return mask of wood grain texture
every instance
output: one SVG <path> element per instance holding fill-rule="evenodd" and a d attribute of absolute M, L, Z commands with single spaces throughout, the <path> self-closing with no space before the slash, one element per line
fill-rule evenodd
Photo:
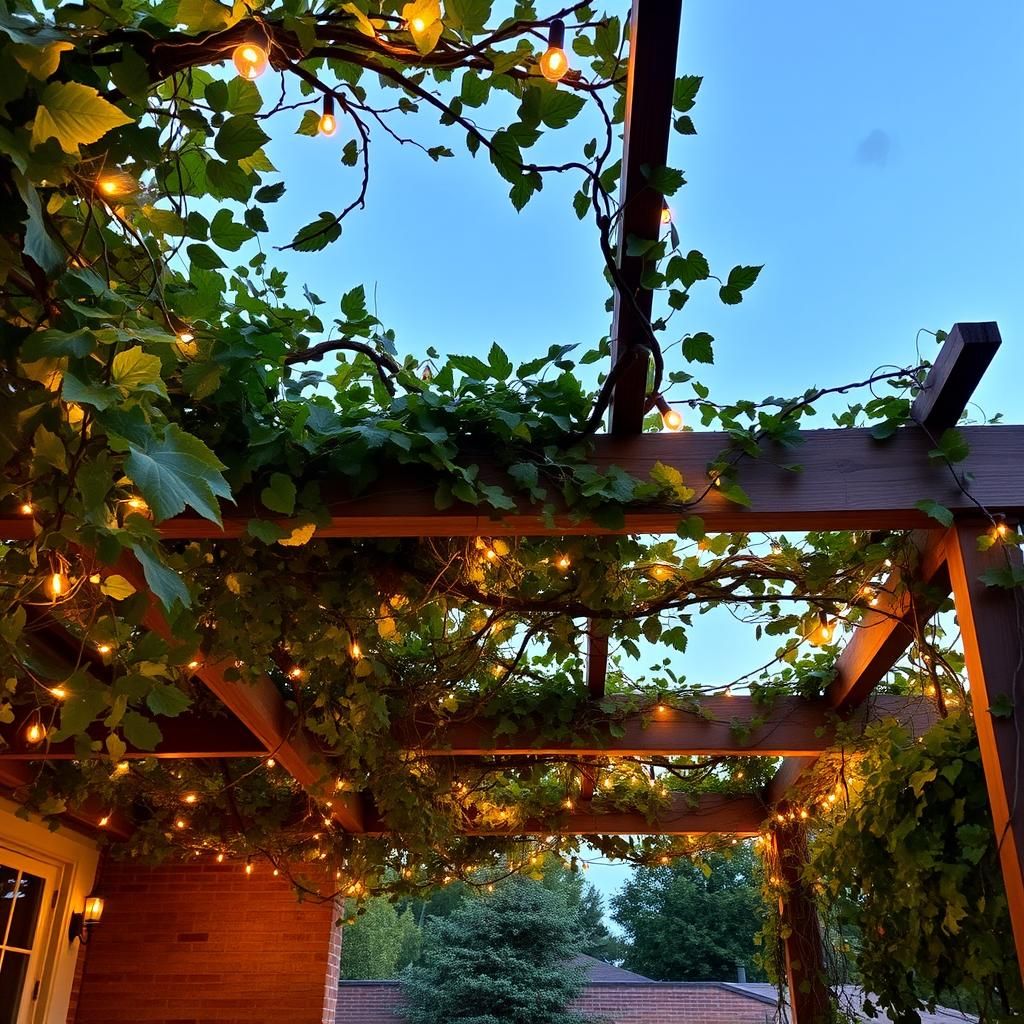
<path fill-rule="evenodd" d="M 652 292 L 640 286 L 646 261 L 626 253 L 629 238 L 658 240 L 662 232 L 663 196 L 648 186 L 648 173 L 667 164 L 672 118 L 672 102 L 682 0 L 633 0 L 630 17 L 630 40 L 623 145 L 623 167 L 620 203 L 622 212 L 618 236 L 617 262 L 625 292 L 616 289 L 611 332 L 611 364 L 615 364 L 622 354 L 647 341 L 647 328 L 652 312 Z M 610 410 L 610 431 L 618 436 L 641 433 L 648 389 L 649 358 L 645 353 L 634 359 L 616 383 Z"/>
<path fill-rule="evenodd" d="M 1024 566 L 1020 549 L 999 543 L 986 552 L 978 552 L 977 542 L 989 524 L 978 526 L 958 525 L 949 533 L 949 567 L 974 711 L 974 717 L 1006 891 L 1019 967 L 1024 978 L 1024 768 L 1021 730 L 1024 725 L 1024 595 L 1020 588 L 1008 589 L 986 585 L 980 578 L 986 571 Z"/>
<path fill-rule="evenodd" d="M 913 421 L 932 431 L 940 431 L 956 425 L 1001 344 L 1000 333 L 996 322 L 966 322 L 955 324 L 944 342 L 921 391 L 913 403 L 911 414 Z"/>
<path fill-rule="evenodd" d="M 684 514 L 701 514 L 709 532 L 738 530 L 929 529 L 935 522 L 914 506 L 919 500 L 935 499 L 956 513 L 972 513 L 977 507 L 959 491 L 946 468 L 927 459 L 933 442 L 919 428 L 907 427 L 885 442 L 874 441 L 867 430 L 853 429 L 805 431 L 803 444 L 794 449 L 764 443 L 762 458 L 742 461 L 740 479 L 753 504 L 748 510 L 727 500 L 712 487 L 705 493 L 698 490 L 707 483 L 707 467 L 730 445 L 727 435 L 715 432 L 687 432 L 620 439 L 603 436 L 596 438 L 590 463 L 601 470 L 616 466 L 645 479 L 658 461 L 679 469 L 688 483 L 697 488 L 700 500 Z M 321 537 L 362 537 L 510 535 L 545 536 L 675 532 L 683 513 L 677 508 L 644 507 L 627 510 L 621 531 L 608 531 L 563 512 L 555 514 L 553 527 L 545 524 L 539 508 L 524 501 L 518 512 L 492 517 L 478 508 L 458 503 L 442 511 L 434 507 L 435 477 L 410 467 L 380 480 L 365 494 L 357 497 L 325 490 L 331 520 L 316 533 Z M 974 474 L 972 492 L 985 506 L 1011 514 L 1024 512 L 1024 476 L 1005 472 L 1007 466 L 1024 464 L 1024 426 L 980 426 L 961 428 L 972 452 L 960 468 Z M 244 534 L 249 519 L 265 513 L 253 496 L 241 495 L 237 507 L 227 505 L 223 528 L 192 514 L 162 522 L 157 528 L 165 539 L 233 538 Z M 10 513 L 0 517 L 0 537 L 13 540 L 30 538 L 33 525 L 28 518 Z M 501 475 L 483 455 L 478 461 L 483 479 L 501 483 Z M 795 463 L 803 467 L 800 473 L 780 468 Z"/>
<path fill-rule="evenodd" d="M 567 728 L 576 735 L 573 741 L 555 741 L 536 728 L 509 735 L 496 735 L 496 722 L 479 720 L 451 724 L 434 722 L 399 727 L 396 735 L 410 750 L 427 757 L 507 755 L 544 755 L 571 759 L 606 756 L 748 756 L 797 757 L 820 754 L 835 743 L 835 715 L 825 698 L 781 697 L 769 708 L 756 704 L 750 697 L 715 695 L 701 701 L 708 717 L 668 707 L 616 720 L 623 735 L 613 736 L 609 726 L 580 725 Z M 895 716 L 913 732 L 919 731 L 921 721 L 932 721 L 931 703 L 916 697 L 881 695 L 853 721 L 863 727 L 865 723 Z M 747 722 L 763 718 L 763 724 L 746 734 L 734 732 L 733 725 Z"/>

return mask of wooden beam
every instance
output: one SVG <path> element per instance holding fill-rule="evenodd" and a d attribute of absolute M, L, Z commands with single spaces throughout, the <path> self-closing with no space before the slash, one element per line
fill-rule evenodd
<path fill-rule="evenodd" d="M 251 683 L 226 678 L 227 663 L 215 663 L 197 653 L 199 664 L 194 673 L 249 730 L 264 747 L 299 784 L 317 799 L 332 799 L 332 817 L 347 831 L 359 832 L 363 830 L 363 809 L 357 795 L 334 792 L 329 783 L 329 770 L 322 755 L 317 751 L 312 741 L 288 709 L 282 695 L 273 681 L 265 676 Z M 151 595 L 142 621 L 144 626 L 173 643 L 171 628 L 158 602 Z M 141 567 L 133 556 L 124 555 L 117 565 L 117 571 L 142 592 L 148 593 Z"/>
<path fill-rule="evenodd" d="M 987 572 L 1023 571 L 1024 559 L 1016 546 L 997 544 L 985 552 L 978 551 L 978 539 L 986 534 L 987 524 L 980 526 L 957 525 L 951 530 L 948 545 L 950 574 L 961 633 L 982 763 L 990 802 L 1019 966 L 1024 979 L 1024 778 L 1021 772 L 1021 724 L 1024 711 L 1024 599 L 1020 589 L 986 585 L 981 576 Z"/>
<path fill-rule="evenodd" d="M 630 238 L 657 240 L 662 232 L 663 196 L 648 186 L 648 174 L 666 164 L 671 130 L 676 58 L 681 17 L 681 0 L 633 0 L 629 24 L 630 42 L 626 100 L 617 263 L 624 287 L 616 289 L 611 336 L 611 360 L 613 367 L 620 358 L 633 356 L 616 383 L 610 410 L 610 429 L 614 436 L 640 434 L 645 413 L 648 384 L 649 357 L 635 348 L 647 341 L 652 309 L 652 292 L 641 285 L 645 264 L 644 258 L 627 254 Z"/>
<path fill-rule="evenodd" d="M 508 755 L 543 755 L 571 759 L 593 757 L 709 756 L 750 755 L 778 757 L 797 757 L 822 753 L 835 743 L 835 714 L 825 698 L 782 697 L 769 706 L 755 703 L 749 696 L 713 696 L 702 699 L 703 715 L 670 708 L 625 716 L 603 716 L 603 722 L 590 716 L 567 728 L 574 740 L 554 741 L 534 727 L 512 735 L 495 733 L 497 723 L 485 719 L 451 723 L 436 722 L 399 728 L 397 736 L 411 751 L 425 757 Z M 903 720 L 912 731 L 918 730 L 922 721 L 932 722 L 932 704 L 920 697 L 880 696 L 860 718 L 861 724 L 893 716 Z M 746 733 L 734 731 L 733 726 L 744 724 L 758 717 L 764 724 Z M 609 726 L 613 721 L 623 732 L 614 737 Z"/>
<path fill-rule="evenodd" d="M 91 835 L 101 832 L 119 839 L 128 839 L 134 831 L 134 826 L 120 813 L 105 808 L 93 797 L 89 797 L 80 806 L 67 808 L 62 814 L 72 826 Z M 9 761 L 0 761 L 0 786 L 10 791 L 14 799 L 18 801 L 18 791 L 31 787 L 36 780 L 39 772 L 38 768 L 23 762 Z M 101 826 L 99 822 L 105 819 L 107 824 Z"/>
<path fill-rule="evenodd" d="M 773 870 L 777 872 L 776 884 L 780 891 L 779 903 L 783 947 L 787 978 L 791 1024 L 828 1024 L 835 1019 L 832 996 L 828 987 L 822 933 L 813 894 L 804 875 L 809 858 L 806 835 L 798 825 L 786 825 L 772 829 Z"/>
<path fill-rule="evenodd" d="M 609 635 L 600 623 L 592 620 L 588 622 L 587 641 L 586 670 L 586 679 L 589 696 L 596 701 L 604 696 L 607 675 L 609 646 Z"/>
<path fill-rule="evenodd" d="M 1001 344 L 1001 337 L 996 323 L 992 322 L 955 323 L 929 372 L 921 391 L 913 403 L 911 414 L 913 421 L 933 432 L 955 426 Z"/>
<path fill-rule="evenodd" d="M 463 831 L 466 835 L 489 836 L 576 835 L 622 834 L 627 835 L 699 835 L 720 833 L 746 837 L 759 834 L 766 812 L 759 798 L 750 796 L 726 796 L 718 794 L 704 794 L 690 801 L 682 794 L 673 794 L 667 806 L 649 819 L 639 812 L 596 808 L 552 815 L 550 819 L 530 820 L 504 828 L 467 826 Z M 388 828 L 379 821 L 369 822 L 367 831 L 372 834 L 387 834 Z"/>
<path fill-rule="evenodd" d="M 949 594 L 949 584 L 946 566 L 947 548 L 945 532 L 940 530 L 916 532 L 912 538 L 920 553 L 914 581 L 903 585 L 898 572 L 891 575 L 882 588 L 878 607 L 869 611 L 860 622 L 836 663 L 836 677 L 826 690 L 825 699 L 838 714 L 845 715 L 865 701 L 878 683 L 914 641 L 914 622 L 921 628 Z M 772 805 L 782 801 L 804 772 L 812 768 L 817 760 L 815 756 L 799 756 L 785 760 L 765 790 L 765 801 Z"/>
<path fill-rule="evenodd" d="M 124 755 L 125 759 L 249 758 L 267 756 L 267 751 L 238 720 L 229 715 L 216 717 L 189 712 L 173 717 L 161 717 L 156 720 L 164 739 L 153 752 L 129 747 Z M 48 744 L 29 744 L 25 738 L 25 722 L 17 721 L 9 725 L 0 725 L 0 761 L 84 760 L 71 739 Z M 109 730 L 98 726 L 89 733 L 101 744 Z M 107 758 L 107 753 L 102 748 L 94 757 Z"/>
<path fill-rule="evenodd" d="M 704 494 L 708 465 L 730 446 L 728 435 L 715 432 L 686 432 L 619 439 L 603 436 L 596 439 L 590 464 L 602 472 L 614 466 L 645 480 L 658 461 L 679 469 L 687 483 L 698 488 L 699 501 L 686 509 L 653 507 L 627 509 L 622 530 L 610 531 L 565 512 L 555 512 L 553 526 L 546 523 L 540 507 L 523 500 L 518 511 L 489 517 L 484 509 L 457 503 L 444 511 L 434 507 L 436 476 L 408 467 L 381 480 L 361 497 L 324 491 L 330 519 L 316 534 L 321 537 L 471 536 L 483 534 L 546 536 L 676 532 L 682 514 L 701 514 L 709 532 L 734 531 L 917 529 L 935 525 L 915 504 L 931 498 L 957 513 L 973 513 L 977 507 L 956 485 L 946 467 L 927 459 L 933 441 L 917 427 L 906 427 L 884 442 L 875 441 L 866 429 L 809 430 L 795 449 L 764 443 L 761 458 L 742 461 L 741 481 L 753 505 L 748 509 L 731 503 L 712 487 Z M 962 427 L 971 454 L 958 468 L 973 474 L 972 494 L 981 504 L 1010 514 L 1024 513 L 1024 477 L 1006 472 L 1006 466 L 1024 463 L 1024 425 Z M 237 538 L 245 534 L 249 519 L 266 514 L 254 497 L 241 495 L 238 506 L 225 509 L 224 529 L 195 515 L 183 515 L 157 525 L 167 540 Z M 32 520 L 10 512 L 0 517 L 0 539 L 31 539 Z M 501 484 L 503 476 L 485 458 L 479 460 L 482 480 Z M 799 473 L 781 467 L 802 465 Z"/>

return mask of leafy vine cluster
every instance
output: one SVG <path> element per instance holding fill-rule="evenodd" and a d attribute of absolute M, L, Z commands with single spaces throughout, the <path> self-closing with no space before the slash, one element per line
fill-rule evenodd
<path fill-rule="evenodd" d="M 665 396 L 732 441 L 696 480 L 659 461 L 644 479 L 588 461 L 619 370 L 583 385 L 587 368 L 609 357 L 607 337 L 584 353 L 562 345 L 517 366 L 497 344 L 485 356 L 403 352 L 356 284 L 332 304 L 292 283 L 266 254 L 273 207 L 286 190 L 265 149 L 273 130 L 298 131 L 297 145 L 337 145 L 350 195 L 337 210 L 322 211 L 281 248 L 311 254 L 335 242 L 369 195 L 373 138 L 384 134 L 436 161 L 453 158 L 450 146 L 426 146 L 401 124 L 429 112 L 473 155 L 485 155 L 521 210 L 554 173 L 576 180 L 575 214 L 592 219 L 611 285 L 625 295 L 614 251 L 621 219 L 616 148 L 624 107 L 629 24 L 580 2 L 543 18 L 528 2 L 497 22 L 489 0 L 280 3 L 226 7 L 212 0 L 37 5 L 17 0 L 0 13 L 0 239 L 4 402 L 0 408 L 0 513 L 26 527 L 0 547 L 0 741 L 72 747 L 76 760 L 39 760 L 20 794 L 25 808 L 53 818 L 88 801 L 131 822 L 128 853 L 240 859 L 248 870 L 281 870 L 319 898 L 410 891 L 462 877 L 483 889 L 540 863 L 548 850 L 583 868 L 594 851 L 651 865 L 734 845 L 735 837 L 516 837 L 517 824 L 571 813 L 590 772 L 595 809 L 637 809 L 652 816 L 678 795 L 760 793 L 776 766 L 767 758 L 499 756 L 464 760 L 421 753 L 450 727 L 486 718 L 499 736 L 522 729 L 562 742 L 667 706 L 705 715 L 708 689 L 678 672 L 695 617 L 720 606 L 777 644 L 767 661 L 716 691 L 752 693 L 766 714 L 779 695 L 821 693 L 843 636 L 884 596 L 893 567 L 912 570 L 916 552 L 904 535 L 841 532 L 788 536 L 708 534 L 693 508 L 711 489 L 744 506 L 743 467 L 768 440 L 791 448 L 798 473 L 800 429 L 820 406 L 860 392 L 861 400 L 834 415 L 838 425 L 873 424 L 880 439 L 907 421 L 928 362 L 880 370 L 861 381 L 758 401 L 716 402 L 696 374 L 714 359 L 714 339 L 705 331 L 672 332 L 694 286 L 714 280 L 726 305 L 739 303 L 761 268 L 738 265 L 718 279 L 699 250 L 683 251 L 667 203 L 686 182 L 676 168 L 648 168 L 648 184 L 667 204 L 662 237 L 621 239 L 660 303 L 642 346 L 651 357 L 648 429 L 683 425 Z M 399 475 L 430 481 L 437 508 L 468 503 L 486 519 L 529 503 L 618 531 L 629 508 L 658 505 L 680 515 L 675 537 L 322 539 L 330 505 Z M 311 796 L 275 759 L 128 760 L 128 751 L 156 751 L 173 719 L 225 713 L 196 675 L 205 663 L 244 683 L 270 678 L 314 746 L 322 784 Z M 955 633 L 942 618 L 923 628 L 887 688 L 934 699 L 939 717 L 969 722 Z M 207 540 L 161 540 L 160 525 L 184 513 L 219 523 L 236 502 L 246 515 L 242 536 Z M 369 800 L 390 830 L 383 836 L 350 835 L 333 823 L 330 802 L 356 795 Z M 554 165 L 529 159 L 538 141 L 586 121 L 601 128 L 574 156 Z M 594 627 L 608 634 L 612 655 L 605 700 L 586 698 L 584 649 Z M 815 777 L 795 814 L 844 829 L 828 770 Z M 700 77 L 682 76 L 675 86 L 675 129 L 689 137 Z M 968 454 L 956 430 L 936 439 L 935 457 L 954 467 Z M 1017 543 L 1017 534 L 993 518 L 992 543 Z M 169 628 L 150 630 L 155 602 Z M 759 723 L 733 720 L 738 735 Z"/>

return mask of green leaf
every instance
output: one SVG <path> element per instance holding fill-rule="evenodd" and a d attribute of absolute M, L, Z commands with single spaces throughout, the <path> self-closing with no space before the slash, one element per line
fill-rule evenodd
<path fill-rule="evenodd" d="M 84 357 L 91 354 L 96 345 L 95 336 L 92 331 L 84 328 L 73 332 L 66 332 L 54 329 L 35 332 L 27 337 L 20 352 L 22 360 L 29 362 L 44 358 L 57 358 L 65 356 Z"/>
<path fill-rule="evenodd" d="M 134 554 L 142 566 L 148 588 L 158 599 L 167 611 L 171 612 L 177 603 L 186 608 L 191 604 L 190 594 L 180 575 L 165 565 L 156 555 L 143 545 L 133 545 Z"/>
<path fill-rule="evenodd" d="M 1012 717 L 1014 712 L 1014 704 L 1012 698 L 1006 693 L 1000 693 L 990 704 L 988 710 L 993 717 L 1001 719 L 1007 719 Z"/>
<path fill-rule="evenodd" d="M 277 202 L 285 192 L 287 186 L 282 182 L 278 182 L 273 184 L 264 186 L 256 190 L 254 198 L 259 203 L 267 204 Z"/>
<path fill-rule="evenodd" d="M 583 110 L 586 102 L 584 98 L 570 91 L 553 87 L 541 87 L 537 90 L 541 93 L 540 106 L 540 119 L 543 124 L 552 129 L 559 129 L 564 127 Z"/>
<path fill-rule="evenodd" d="M 172 684 L 156 683 L 146 697 L 146 704 L 154 714 L 169 717 L 175 717 L 185 711 L 191 705 L 191 700 L 188 694 L 178 687 Z"/>
<path fill-rule="evenodd" d="M 34 453 L 37 459 L 65 473 L 68 468 L 66 450 L 63 442 L 58 435 L 50 431 L 44 426 L 40 425 L 37 429 L 33 439 Z"/>
<path fill-rule="evenodd" d="M 298 128 L 297 127 L 295 134 L 309 137 L 315 137 L 319 135 L 319 127 L 321 115 L 319 110 L 312 109 L 308 109 L 303 112 Z"/>
<path fill-rule="evenodd" d="M 657 460 L 650 472 L 651 479 L 663 489 L 671 492 L 678 501 L 685 504 L 693 500 L 696 492 L 691 488 L 686 486 L 681 472 L 676 468 Z"/>
<path fill-rule="evenodd" d="M 186 26 L 190 34 L 221 30 L 230 26 L 236 19 L 232 17 L 232 9 L 224 7 L 213 0 L 180 0 L 175 18 L 175 22 Z"/>
<path fill-rule="evenodd" d="M 676 193 L 685 183 L 685 179 L 681 171 L 665 166 L 647 170 L 647 180 L 650 187 L 664 196 L 670 196 Z"/>
<path fill-rule="evenodd" d="M 706 533 L 704 520 L 699 516 L 690 516 L 680 522 L 677 532 L 680 537 L 696 541 L 702 540 Z"/>
<path fill-rule="evenodd" d="M 129 454 L 125 464 L 126 471 L 152 510 L 158 522 L 179 514 L 188 506 L 204 517 L 220 525 L 222 519 L 216 497 L 231 499 L 231 491 L 221 472 L 225 467 L 201 440 L 183 430 L 176 424 L 167 424 L 161 435 L 149 434 L 142 445 L 128 441 Z"/>
<path fill-rule="evenodd" d="M 517 211 L 521 211 L 531 197 L 542 189 L 543 179 L 538 172 L 532 171 L 522 175 L 513 185 L 509 194 L 513 205 Z"/>
<path fill-rule="evenodd" d="M 916 503 L 916 507 L 935 520 L 948 527 L 953 524 L 953 514 L 949 509 L 932 499 L 922 499 Z"/>
<path fill-rule="evenodd" d="M 193 243 L 187 246 L 187 252 L 193 267 L 208 270 L 214 270 L 223 268 L 225 264 L 215 250 L 205 243 Z"/>
<path fill-rule="evenodd" d="M 43 220 L 41 205 L 37 191 L 19 171 L 13 171 L 13 177 L 26 208 L 24 252 L 46 272 L 51 274 L 65 266 L 65 257 L 49 233 Z"/>
<path fill-rule="evenodd" d="M 329 211 L 324 211 L 316 220 L 302 228 L 297 232 L 290 246 L 298 251 L 319 251 L 338 238 L 343 232 L 335 214 Z"/>
<path fill-rule="evenodd" d="M 698 362 L 708 364 L 713 364 L 713 336 L 705 332 L 700 332 L 682 340 L 682 351 L 684 358 L 691 362 Z"/>
<path fill-rule="evenodd" d="M 12 44 L 11 53 L 18 64 L 39 81 L 45 81 L 55 74 L 59 66 L 61 53 L 75 49 L 73 43 L 61 40 L 51 40 L 40 45 L 20 44 Z"/>
<path fill-rule="evenodd" d="M 139 345 L 118 353 L 113 358 L 111 368 L 111 382 L 126 395 L 141 392 L 152 393 L 167 398 L 167 391 L 161 375 L 162 365 L 158 356 L 145 352 Z"/>
<path fill-rule="evenodd" d="M 265 144 L 270 141 L 270 137 L 265 133 L 252 115 L 244 114 L 237 114 L 228 118 L 218 131 L 214 144 L 215 151 L 226 161 L 236 161 L 252 156 Z"/>
<path fill-rule="evenodd" d="M 56 138 L 62 149 L 69 154 L 77 155 L 79 146 L 96 142 L 114 128 L 133 123 L 132 119 L 99 95 L 95 89 L 75 82 L 65 83 L 50 83 L 42 93 L 33 126 L 31 144 L 35 148 L 51 138 Z"/>
<path fill-rule="evenodd" d="M 726 304 L 737 304 L 741 302 L 743 297 L 742 293 L 754 284 L 762 268 L 761 266 L 738 266 L 731 269 L 727 282 L 720 289 L 720 297 L 722 302 Z"/>
<path fill-rule="evenodd" d="M 929 451 L 929 458 L 939 461 L 947 461 L 953 464 L 960 462 L 967 458 L 970 452 L 969 447 L 961 432 L 953 427 L 944 431 L 940 437 L 936 448 Z"/>
<path fill-rule="evenodd" d="M 122 729 L 125 737 L 132 746 L 140 750 L 152 751 L 156 749 L 162 738 L 162 733 L 158 725 L 152 720 L 135 711 L 127 711 L 124 716 L 122 723 Z"/>
<path fill-rule="evenodd" d="M 1011 565 L 991 568 L 980 575 L 980 580 L 988 586 L 1009 589 L 1024 587 L 1024 566 L 1015 564 Z"/>
<path fill-rule="evenodd" d="M 261 491 L 261 502 L 266 508 L 284 515 L 290 515 L 294 512 L 296 496 L 296 488 L 292 478 L 282 473 L 275 473 L 271 476 L 269 485 Z"/>
<path fill-rule="evenodd" d="M 255 232 L 234 220 L 230 210 L 221 208 L 213 218 L 210 225 L 210 235 L 214 243 L 220 247 L 232 251 L 236 251 L 246 242 L 255 237 Z"/>
<path fill-rule="evenodd" d="M 680 113 L 685 113 L 693 107 L 702 82 L 702 76 L 687 75 L 676 79 L 673 96 L 673 108 Z"/>

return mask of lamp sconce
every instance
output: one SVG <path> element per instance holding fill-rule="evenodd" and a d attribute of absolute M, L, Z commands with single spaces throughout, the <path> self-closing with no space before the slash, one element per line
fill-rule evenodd
<path fill-rule="evenodd" d="M 102 897 L 96 896 L 90 896 L 86 898 L 84 911 L 72 913 L 69 931 L 69 941 L 73 942 L 77 939 L 84 945 L 88 944 L 91 930 L 101 920 L 104 907 L 104 901 Z"/>

